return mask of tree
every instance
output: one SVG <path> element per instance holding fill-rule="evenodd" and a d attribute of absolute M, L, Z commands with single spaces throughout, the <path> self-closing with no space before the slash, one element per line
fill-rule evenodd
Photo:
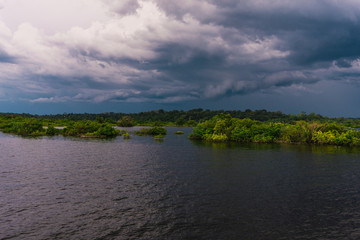
<path fill-rule="evenodd" d="M 132 118 L 128 116 L 124 116 L 123 118 L 122 116 L 122 119 L 118 121 L 117 125 L 121 127 L 130 127 L 134 126 L 134 122 Z"/>

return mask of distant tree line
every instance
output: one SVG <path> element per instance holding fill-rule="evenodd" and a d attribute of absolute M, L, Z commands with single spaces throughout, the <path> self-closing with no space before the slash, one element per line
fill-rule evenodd
<path fill-rule="evenodd" d="M 165 111 L 164 109 L 135 113 L 117 113 L 111 112 L 95 114 L 91 113 L 68 113 L 49 115 L 13 114 L 15 113 L 0 113 L 0 116 L 19 116 L 28 118 L 72 121 L 87 120 L 95 120 L 101 123 L 108 123 L 122 126 L 145 125 L 194 126 L 198 123 L 211 119 L 215 116 L 222 114 L 229 115 L 234 118 L 245 119 L 245 118 L 263 122 L 273 122 L 292 123 L 298 121 L 315 121 L 324 123 L 325 122 L 337 122 L 349 127 L 360 127 L 360 119 L 356 118 L 331 118 L 313 113 L 307 114 L 304 112 L 297 114 L 285 114 L 280 111 L 272 112 L 265 110 L 257 110 L 253 111 L 249 109 L 244 111 L 236 110 L 205 110 L 201 108 L 186 111 L 180 110 Z"/>

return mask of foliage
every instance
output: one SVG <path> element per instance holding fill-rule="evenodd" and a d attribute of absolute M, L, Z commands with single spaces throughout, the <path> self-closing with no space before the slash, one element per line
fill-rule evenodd
<path fill-rule="evenodd" d="M 164 138 L 164 135 L 160 134 L 156 135 L 155 134 L 154 138 L 160 139 Z"/>
<path fill-rule="evenodd" d="M 167 130 L 163 127 L 156 126 L 149 129 L 149 134 L 152 135 L 165 135 L 167 134 Z"/>
<path fill-rule="evenodd" d="M 153 127 L 141 129 L 134 134 L 141 135 L 166 135 L 167 131 L 163 126 L 194 126 L 189 138 L 217 142 L 233 141 L 238 142 L 259 142 L 264 143 L 277 142 L 342 145 L 360 145 L 360 132 L 355 129 L 360 127 L 360 119 L 328 118 L 313 113 L 309 114 L 303 113 L 295 115 L 287 115 L 280 112 L 268 112 L 264 110 L 227 111 L 219 110 L 214 111 L 199 109 L 195 109 L 187 111 L 169 111 L 159 110 L 132 114 L 114 113 L 92 114 L 63 114 L 38 116 L 40 115 L 0 113 L 0 130 L 5 133 L 11 133 L 23 136 L 41 136 L 45 135 L 52 136 L 59 134 L 66 136 L 85 137 L 112 137 L 129 134 L 124 130 L 120 131 L 114 128 L 113 125 L 130 126 L 144 124 Z M 65 129 L 57 129 L 61 126 Z"/>
<path fill-rule="evenodd" d="M 134 131 L 134 134 L 139 136 L 143 136 L 150 135 L 149 133 L 149 129 L 145 128 L 142 128 L 139 130 Z"/>
<path fill-rule="evenodd" d="M 206 121 L 198 124 L 188 138 L 216 142 L 224 142 L 229 141 L 266 143 L 277 142 L 300 143 L 343 145 L 360 145 L 360 131 L 352 130 L 338 123 L 330 123 L 308 122 L 303 120 L 292 123 L 271 122 L 267 123 L 249 119 L 245 119 L 231 118 L 230 115 L 221 114 Z"/>
<path fill-rule="evenodd" d="M 134 125 L 143 126 L 195 126 L 199 123 L 209 120 L 216 116 L 223 114 L 232 116 L 233 118 L 257 120 L 263 122 L 278 122 L 292 124 L 298 121 L 325 123 L 332 123 L 339 124 L 344 127 L 351 128 L 360 128 L 360 119 L 348 118 L 330 118 L 313 113 L 307 114 L 304 112 L 297 114 L 285 114 L 279 111 L 271 112 L 264 110 L 257 110 L 253 111 L 247 108 L 245 111 L 235 110 L 206 110 L 199 108 L 186 111 L 180 110 L 166 111 L 161 109 L 146 112 L 132 113 L 118 113 L 110 112 L 97 114 L 83 113 L 81 114 L 67 113 L 52 115 L 34 115 L 26 114 L 0 113 L 0 120 L 4 117 L 15 118 L 37 119 L 43 121 L 44 126 L 52 125 L 57 126 L 67 126 L 69 122 L 88 120 L 115 125 L 124 126 L 130 126 Z M 324 132 L 329 131 L 326 129 L 320 129 Z M 331 127 L 330 125 L 325 127 Z"/>
<path fill-rule="evenodd" d="M 143 136 L 146 135 L 154 135 L 152 136 L 159 135 L 165 135 L 167 134 L 167 130 L 163 127 L 155 126 L 151 128 L 141 128 L 140 130 L 133 132 L 137 135 Z"/>
<path fill-rule="evenodd" d="M 98 121 L 93 121 L 85 120 L 87 121 L 67 122 L 67 127 L 63 129 L 59 129 L 49 124 L 54 124 L 53 122 L 49 121 L 30 118 L 15 117 L 13 118 L 0 118 L 0 128 L 3 132 L 8 133 L 12 133 L 23 136 L 41 136 L 45 135 L 52 136 L 59 134 L 62 134 L 66 136 L 74 136 L 78 137 L 83 136 L 106 137 L 114 137 L 119 134 L 119 130 L 113 128 L 111 124 L 105 122 L 101 123 Z M 42 127 L 47 124 L 47 127 Z"/>
<path fill-rule="evenodd" d="M 111 125 L 107 124 L 103 124 L 96 130 L 95 135 L 99 137 L 107 137 L 105 138 L 111 137 L 115 137 L 119 135 L 120 131 L 120 130 L 113 128 Z"/>
<path fill-rule="evenodd" d="M 127 132 L 126 132 L 122 134 L 123 138 L 126 139 L 130 139 L 131 137 L 131 135 Z"/>
<path fill-rule="evenodd" d="M 46 130 L 46 135 L 51 136 L 53 136 L 59 134 L 60 131 L 54 127 L 52 126 L 48 126 L 48 128 Z"/>
<path fill-rule="evenodd" d="M 174 133 L 174 134 L 179 135 L 183 135 L 185 133 L 182 131 L 177 131 L 175 132 Z"/>
<path fill-rule="evenodd" d="M 12 133 L 23 136 L 39 136 L 44 135 L 46 134 L 46 130 L 44 129 L 42 124 L 41 121 L 33 119 L 27 119 L 23 120 L 22 118 L 22 121 L 13 121 L 2 125 L 1 128 L 4 133 Z"/>
<path fill-rule="evenodd" d="M 133 127 L 135 125 L 134 122 L 132 118 L 128 116 L 123 116 L 125 117 L 121 117 L 123 118 L 117 122 L 117 125 L 121 127 Z"/>
<path fill-rule="evenodd" d="M 184 126 L 195 126 L 197 123 L 212 119 L 214 117 L 221 114 L 230 115 L 235 118 L 243 119 L 247 118 L 253 120 L 265 122 L 273 122 L 292 123 L 298 121 L 315 122 L 319 122 L 323 123 L 328 122 L 332 122 L 339 123 L 347 127 L 351 127 L 353 128 L 360 127 L 360 119 L 346 118 L 329 118 L 313 113 L 307 114 L 304 112 L 297 114 L 285 114 L 279 111 L 271 112 L 264 110 L 257 110 L 253 111 L 247 108 L 245 111 L 235 110 L 223 111 L 225 110 L 206 110 L 200 108 L 187 111 L 180 110 L 166 111 L 161 109 L 146 112 L 134 113 L 117 113 L 111 112 L 95 114 L 85 113 L 79 114 L 71 113 L 67 113 L 52 115 L 42 115 L 44 116 L 26 114 L 0 113 L 0 116 L 20 117 L 42 119 L 68 121 L 91 120 L 96 120 L 100 123 L 104 123 L 117 124 L 118 121 L 122 121 L 125 116 L 133 120 L 133 124 L 138 125 L 150 125 L 155 122 L 159 122 L 163 125 Z"/>

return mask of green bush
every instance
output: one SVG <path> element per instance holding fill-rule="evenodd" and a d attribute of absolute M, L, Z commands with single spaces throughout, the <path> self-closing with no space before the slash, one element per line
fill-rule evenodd
<path fill-rule="evenodd" d="M 150 135 L 149 133 L 149 129 L 145 128 L 142 128 L 139 130 L 134 131 L 134 134 L 137 135 L 141 136 Z"/>
<path fill-rule="evenodd" d="M 163 127 L 157 126 L 155 126 L 149 129 L 149 134 L 152 135 L 165 135 L 167 134 L 167 130 Z"/>
<path fill-rule="evenodd" d="M 131 127 L 135 125 L 133 119 L 131 117 L 125 116 L 123 117 L 122 118 L 122 119 L 117 122 L 117 125 L 121 127 Z"/>
<path fill-rule="evenodd" d="M 60 131 L 52 126 L 48 126 L 48 128 L 46 130 L 46 135 L 51 136 L 57 135 L 59 132 Z"/>
<path fill-rule="evenodd" d="M 146 135 L 154 135 L 152 136 L 159 135 L 165 135 L 167 134 L 167 130 L 163 127 L 155 126 L 149 129 L 147 128 L 141 128 L 141 129 L 134 132 L 137 135 L 143 136 Z"/>
<path fill-rule="evenodd" d="M 258 134 L 254 136 L 252 140 L 253 142 L 260 143 L 269 143 L 273 142 L 273 138 L 270 136 L 265 135 L 267 134 Z"/>
<path fill-rule="evenodd" d="M 298 125 L 287 125 L 283 130 L 283 132 L 281 138 L 283 141 L 292 143 L 301 142 L 306 142 L 307 138 L 306 132 Z"/>
<path fill-rule="evenodd" d="M 126 132 L 122 134 L 123 138 L 126 139 L 130 139 L 131 137 L 131 135 L 127 132 Z"/>
<path fill-rule="evenodd" d="M 99 137 L 115 137 L 119 135 L 120 131 L 120 130 L 114 128 L 110 125 L 106 124 L 103 124 L 102 126 L 98 128 L 96 132 L 94 134 Z"/>
<path fill-rule="evenodd" d="M 154 138 L 160 139 L 164 138 L 164 135 L 160 134 L 156 135 L 155 134 Z"/>
<path fill-rule="evenodd" d="M 175 132 L 174 133 L 174 134 L 179 135 L 183 135 L 185 133 L 182 131 L 177 131 Z"/>
<path fill-rule="evenodd" d="M 318 131 L 319 132 L 315 132 L 312 139 L 314 143 L 323 144 L 335 144 L 335 143 L 337 132 L 329 132 L 331 131 L 326 132 Z"/>
<path fill-rule="evenodd" d="M 251 130 L 248 128 L 244 126 L 240 127 L 237 127 L 233 130 L 232 130 L 230 139 L 234 141 L 245 142 L 249 142 L 251 140 L 252 136 Z"/>
<path fill-rule="evenodd" d="M 43 127 L 42 122 L 41 122 L 37 120 L 27 120 L 29 121 L 21 122 L 10 122 L 9 124 L 3 125 L 2 131 L 6 133 L 12 133 L 23 136 L 38 136 L 45 135 L 45 130 Z"/>
<path fill-rule="evenodd" d="M 223 134 L 219 133 L 221 134 L 213 134 L 211 137 L 211 141 L 216 142 L 224 142 L 228 141 L 228 137 L 224 134 Z"/>

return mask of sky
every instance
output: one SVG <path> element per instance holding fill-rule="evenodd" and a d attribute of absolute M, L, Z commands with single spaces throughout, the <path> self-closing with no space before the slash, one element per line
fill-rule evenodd
<path fill-rule="evenodd" d="M 333 117 L 360 117 L 360 1 L 354 0 L 222 0 L 71 0 L 0 0 L 0 112 L 22 112 L 34 114 L 123 112 L 138 112 L 158 109 L 173 110 L 186 110 L 194 108 L 235 110 L 260 109 L 295 114 L 302 112 L 320 114 Z"/>

